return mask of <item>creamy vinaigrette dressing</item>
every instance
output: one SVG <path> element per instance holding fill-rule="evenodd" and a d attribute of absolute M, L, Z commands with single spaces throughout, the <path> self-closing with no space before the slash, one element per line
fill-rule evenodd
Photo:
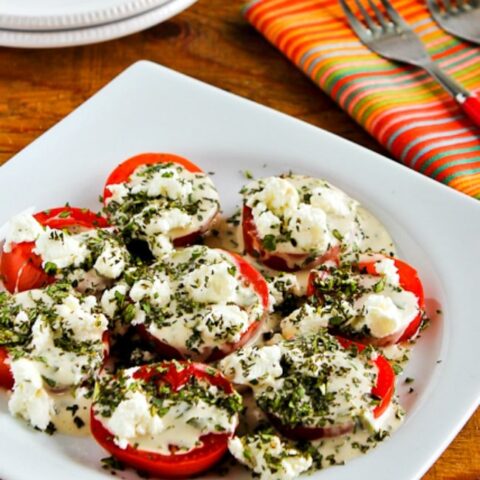
<path fill-rule="evenodd" d="M 205 245 L 214 248 L 220 248 L 231 251 L 242 255 L 259 270 L 265 275 L 273 277 L 278 276 L 278 272 L 265 266 L 260 263 L 253 257 L 244 253 L 244 244 L 242 231 L 242 227 L 240 221 L 240 211 L 238 211 L 231 217 L 218 217 L 214 225 L 205 238 Z M 396 249 L 393 241 L 389 233 L 379 220 L 371 213 L 363 207 L 359 207 L 357 211 L 357 217 L 359 221 L 360 228 L 364 234 L 360 247 L 362 251 L 369 250 L 376 252 L 383 251 L 392 256 L 396 256 Z M 309 274 L 309 270 L 293 272 L 297 279 L 298 285 L 298 296 L 304 296 L 306 293 Z"/>
<path fill-rule="evenodd" d="M 89 421 L 90 417 L 91 399 L 81 394 L 74 395 L 69 392 L 65 393 L 51 394 L 51 398 L 53 398 L 55 407 L 55 414 L 51 420 L 57 431 L 60 433 L 77 436 L 89 436 L 90 432 Z"/>
<path fill-rule="evenodd" d="M 311 445 L 320 452 L 326 461 L 322 468 L 345 463 L 350 460 L 361 455 L 370 449 L 375 447 L 379 440 L 375 439 L 375 435 L 367 429 L 357 428 L 354 432 L 338 437 L 312 441 Z M 246 435 L 262 425 L 268 422 L 266 415 L 257 405 L 251 391 L 242 393 L 245 408 L 245 412 L 241 417 L 239 427 L 237 433 L 240 435 Z M 382 429 L 385 433 L 382 435 L 392 435 L 401 425 L 405 415 L 404 411 L 396 399 L 382 417 Z"/>
<path fill-rule="evenodd" d="M 324 459 L 324 463 L 322 463 L 322 468 L 335 465 L 341 465 L 375 447 L 378 442 L 382 440 L 384 436 L 389 436 L 397 430 L 401 426 L 404 416 L 404 411 L 396 402 L 383 414 L 387 417 L 382 420 L 382 432 L 379 439 L 376 435 L 364 428 L 358 428 L 355 432 L 338 437 L 324 439 L 313 441 L 312 444 L 322 455 Z"/>

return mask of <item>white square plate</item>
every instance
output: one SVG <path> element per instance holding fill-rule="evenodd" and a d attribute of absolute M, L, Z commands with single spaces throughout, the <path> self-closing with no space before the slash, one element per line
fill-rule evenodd
<path fill-rule="evenodd" d="M 149 151 L 171 151 L 190 158 L 205 170 L 215 172 L 214 180 L 222 198 L 224 211 L 231 212 L 240 199 L 238 192 L 245 180 L 240 171 L 248 169 L 257 177 L 292 170 L 296 172 L 324 177 L 357 198 L 384 222 L 396 241 L 401 255 L 417 267 L 425 285 L 430 314 L 434 317 L 431 326 L 418 342 L 406 374 L 415 378 L 415 393 L 408 396 L 402 381 L 400 387 L 402 402 L 408 411 L 406 422 L 392 437 L 367 455 L 309 478 L 396 480 L 412 480 L 421 476 L 453 438 L 477 406 L 480 395 L 480 326 L 476 291 L 480 264 L 480 204 L 475 201 L 366 149 L 299 121 L 148 62 L 138 62 L 92 98 L 0 169 L 0 225 L 16 212 L 33 205 L 39 209 L 60 205 L 68 201 L 73 205 L 99 208 L 98 199 L 106 176 L 116 164 L 134 154 Z M 91 439 L 56 436 L 50 437 L 33 431 L 8 415 L 5 394 L 0 394 L 0 477 L 4 480 L 24 480 L 35 478 L 92 480 L 110 477 L 101 469 L 99 459 L 107 456 Z M 443 315 L 434 315 L 440 304 Z"/>

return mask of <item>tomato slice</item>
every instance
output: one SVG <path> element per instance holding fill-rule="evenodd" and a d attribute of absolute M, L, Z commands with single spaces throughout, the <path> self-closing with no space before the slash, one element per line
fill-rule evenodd
<path fill-rule="evenodd" d="M 260 296 L 263 306 L 267 311 L 269 307 L 269 289 L 266 281 L 262 274 L 245 259 L 236 253 L 224 250 L 225 253 L 231 256 L 237 265 L 241 274 L 248 284 L 252 285 L 257 294 Z"/>
<path fill-rule="evenodd" d="M 252 323 L 246 331 L 242 335 L 239 341 L 235 343 L 228 343 L 219 348 L 214 349 L 211 353 L 204 361 L 208 363 L 219 360 L 242 347 L 258 332 L 269 309 L 269 291 L 267 282 L 258 270 L 242 257 L 235 253 L 223 250 L 224 253 L 232 257 L 238 268 L 241 275 L 247 284 L 251 285 L 260 298 L 264 309 L 264 316 L 260 319 Z M 180 359 L 184 358 L 180 352 L 172 346 L 161 341 L 148 332 L 147 328 L 143 325 L 139 325 L 138 330 L 140 335 L 146 340 L 153 344 L 158 351 L 167 358 L 172 359 Z"/>
<path fill-rule="evenodd" d="M 242 230 L 245 250 L 248 254 L 257 259 L 266 266 L 274 270 L 286 272 L 293 272 L 301 270 L 306 270 L 322 264 L 328 261 L 332 261 L 338 264 L 339 261 L 340 247 L 333 247 L 324 254 L 309 260 L 310 254 L 305 254 L 278 253 L 266 251 L 263 246 L 256 227 L 253 216 L 252 209 L 244 204 L 242 215 Z"/>
<path fill-rule="evenodd" d="M 47 275 L 42 268 L 42 261 L 40 257 L 32 252 L 35 246 L 33 242 L 25 242 L 13 246 L 11 252 L 2 252 L 0 260 L 0 270 L 3 283 L 6 289 L 11 293 L 20 292 L 36 288 L 40 288 L 52 282 L 53 278 Z"/>
<path fill-rule="evenodd" d="M 14 380 L 8 361 L 9 357 L 7 349 L 3 347 L 0 347 L 0 388 L 11 390 L 14 384 Z"/>
<path fill-rule="evenodd" d="M 221 459 L 228 449 L 228 441 L 234 433 L 210 434 L 200 437 L 202 445 L 187 453 L 175 453 L 175 447 L 171 447 L 171 455 L 164 455 L 152 452 L 143 451 L 128 445 L 126 449 L 121 449 L 114 443 L 113 436 L 95 416 L 92 407 L 91 414 L 91 432 L 98 443 L 117 459 L 129 466 L 156 477 L 169 478 L 185 478 L 197 475 L 209 469 Z M 155 366 L 144 366 L 135 372 L 134 377 L 157 383 L 161 381 L 169 383 L 173 390 L 177 391 L 181 389 L 191 376 L 205 380 L 229 393 L 233 393 L 233 388 L 230 382 L 218 372 L 212 373 L 212 368 L 199 363 L 181 362 L 179 363 L 187 368 L 178 371 L 174 363 L 170 363 L 166 373 L 160 375 Z"/>
<path fill-rule="evenodd" d="M 378 354 L 376 359 L 372 361 L 376 366 L 378 370 L 377 378 L 377 382 L 375 386 L 372 390 L 372 394 L 379 399 L 379 403 L 373 411 L 374 418 L 378 418 L 383 414 L 390 404 L 395 390 L 395 374 L 393 369 L 387 359 L 382 355 Z M 345 348 L 349 348 L 355 346 L 359 352 L 363 351 L 367 346 L 341 337 L 337 337 L 340 344 Z"/>
<path fill-rule="evenodd" d="M 188 171 L 194 173 L 204 173 L 202 169 L 185 158 L 174 154 L 166 153 L 143 153 L 130 158 L 120 164 L 112 171 L 107 180 L 104 189 L 103 195 L 105 207 L 107 205 L 107 201 L 112 195 L 108 187 L 111 185 L 115 185 L 127 182 L 136 169 L 141 166 L 162 163 L 171 163 L 179 165 L 183 167 Z M 174 247 L 185 247 L 196 243 L 201 239 L 203 234 L 207 231 L 216 215 L 211 218 L 206 219 L 205 223 L 197 230 L 189 233 L 180 237 L 173 238 L 172 240 Z"/>
<path fill-rule="evenodd" d="M 374 258 L 359 262 L 358 266 L 358 270 L 362 273 L 374 276 L 380 276 L 376 269 L 376 263 L 382 257 L 392 259 L 398 272 L 400 285 L 403 289 L 412 293 L 418 298 L 419 312 L 417 316 L 413 319 L 399 338 L 383 343 L 378 343 L 382 346 L 392 343 L 398 343 L 406 341 L 413 337 L 417 332 L 422 322 L 425 303 L 423 286 L 416 270 L 411 266 L 405 262 L 395 257 L 388 257 L 378 254 Z M 307 297 L 315 295 L 315 289 L 314 280 L 320 275 L 328 276 L 328 272 L 312 272 L 309 275 L 307 287 Z M 374 340 L 385 340 L 379 339 L 366 338 L 361 340 L 367 344 L 369 343 L 376 344 Z"/>
<path fill-rule="evenodd" d="M 79 227 L 87 229 L 101 228 L 105 228 L 109 226 L 108 220 L 98 214 L 86 209 L 74 207 L 59 207 L 39 212 L 34 214 L 34 218 L 42 225 L 46 227 L 47 226 L 53 229 L 66 229 L 74 227 Z"/>
<path fill-rule="evenodd" d="M 0 260 L 0 273 L 5 287 L 10 293 L 20 292 L 36 288 L 41 288 L 54 281 L 54 277 L 46 274 L 42 267 L 42 258 L 32 252 L 35 246 L 33 242 L 25 242 L 12 246 L 11 252 L 2 252 Z M 54 229 L 71 229 L 75 228 L 86 229 L 104 228 L 109 226 L 108 221 L 103 217 L 86 209 L 71 207 L 60 207 L 36 213 L 33 217 L 42 225 Z"/>
<path fill-rule="evenodd" d="M 325 427 L 316 427 L 298 426 L 293 428 L 282 424 L 274 414 L 269 413 L 268 416 L 272 423 L 278 431 L 288 438 L 296 440 L 316 440 L 322 438 L 329 438 L 339 436 L 353 431 L 354 427 L 354 422 L 347 423 Z M 376 359 L 372 361 L 378 369 L 376 385 L 373 387 L 371 392 L 379 401 L 378 405 L 374 408 L 373 413 L 374 418 L 378 418 L 385 413 L 391 402 L 395 391 L 395 374 L 393 369 L 387 359 L 383 355 L 378 355 Z M 363 351 L 367 346 L 341 337 L 336 337 L 341 346 L 346 349 L 353 347 L 357 348 L 359 352 Z"/>
<path fill-rule="evenodd" d="M 143 153 L 130 158 L 117 166 L 110 174 L 106 182 L 103 195 L 105 202 L 112 194 L 107 187 L 113 185 L 127 182 L 134 171 L 140 166 L 161 163 L 172 163 L 180 165 L 190 172 L 195 173 L 203 173 L 203 170 L 199 167 L 185 158 L 174 154 L 164 153 Z"/>
<path fill-rule="evenodd" d="M 412 293 L 418 298 L 419 312 L 417 316 L 412 320 L 396 343 L 399 343 L 410 339 L 416 334 L 422 322 L 423 314 L 425 307 L 424 290 L 417 271 L 409 264 L 395 257 L 385 257 L 393 260 L 398 272 L 400 285 L 403 289 Z M 364 271 L 370 275 L 377 276 L 381 275 L 376 270 L 376 266 L 375 265 L 379 258 L 360 262 L 359 267 L 360 271 Z"/>

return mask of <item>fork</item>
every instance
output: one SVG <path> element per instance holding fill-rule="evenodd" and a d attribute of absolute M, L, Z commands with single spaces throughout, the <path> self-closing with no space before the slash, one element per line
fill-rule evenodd
<path fill-rule="evenodd" d="M 454 35 L 472 42 L 480 44 L 480 0 L 456 0 L 455 4 L 448 0 L 427 0 L 428 7 L 432 16 L 442 29 Z"/>
<path fill-rule="evenodd" d="M 416 34 L 397 12 L 388 0 L 380 0 L 385 9 L 383 13 L 373 0 L 366 0 L 374 15 L 370 15 L 361 0 L 354 0 L 364 23 L 358 19 L 345 0 L 339 0 L 344 12 L 351 27 L 362 42 L 370 49 L 384 58 L 409 64 L 424 69 L 444 87 L 454 98 L 459 103 L 465 114 L 480 128 L 480 100 L 476 95 L 472 94 L 441 69 L 433 60 Z"/>

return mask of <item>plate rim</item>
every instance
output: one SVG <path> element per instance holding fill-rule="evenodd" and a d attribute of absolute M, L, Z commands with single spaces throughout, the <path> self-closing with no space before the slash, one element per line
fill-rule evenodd
<path fill-rule="evenodd" d="M 372 162 L 384 162 L 386 169 L 393 172 L 402 170 L 402 175 L 408 176 L 414 184 L 425 184 L 425 190 L 429 192 L 433 191 L 437 195 L 446 196 L 454 204 L 453 208 L 464 205 L 474 219 L 480 219 L 480 206 L 477 201 L 414 171 L 366 148 L 300 120 L 225 91 L 169 69 L 148 61 L 139 61 L 127 69 L 80 107 L 80 111 L 91 102 L 106 89 L 112 88 L 115 82 L 118 89 L 125 87 L 126 80 L 141 79 L 141 75 L 150 74 L 151 70 L 156 70 L 156 76 L 160 72 L 167 77 L 183 82 L 187 81 L 210 94 L 214 93 L 234 101 L 245 106 L 249 104 L 262 112 L 262 116 L 266 114 L 277 117 L 281 117 L 292 124 L 301 124 L 308 129 L 329 138 L 333 141 L 348 143 L 354 148 L 367 152 Z M 480 398 L 480 377 L 478 371 L 471 369 L 461 373 L 459 378 L 465 380 L 470 375 L 475 381 L 474 385 L 470 384 L 468 388 L 468 394 L 458 400 L 458 405 L 461 412 L 449 417 L 443 425 L 436 425 L 436 429 L 447 433 L 431 441 L 436 445 L 422 457 L 421 465 L 413 465 L 414 471 L 407 466 L 405 472 L 410 473 L 409 477 L 401 477 L 409 480 L 419 477 L 424 474 L 463 426 L 478 405 Z M 459 347 L 454 334 L 442 348 L 442 356 L 452 355 L 452 343 Z M 429 397 L 433 391 L 439 391 L 440 377 L 439 372 L 435 377 L 435 383 L 429 386 Z M 451 367 L 442 366 L 442 376 L 452 377 Z M 405 426 L 395 433 L 394 437 L 405 435 Z M 479 361 L 478 349 L 470 354 Z M 362 458 L 366 459 L 378 452 L 374 451 Z M 438 406 L 439 399 L 433 398 L 432 403 Z M 418 423 L 422 426 L 422 418 L 415 418 Z M 71 121 L 70 114 L 61 123 L 65 121 Z M 41 140 L 42 136 L 31 144 L 32 146 Z M 7 162 L 6 166 L 14 167 L 13 163 Z M 475 258 L 480 259 L 480 255 L 475 251 Z M 21 152 L 28 153 L 29 146 Z M 478 330 L 480 326 L 473 325 Z M 391 442 L 385 442 L 387 447 Z"/>
<path fill-rule="evenodd" d="M 130 35 L 148 29 L 169 19 L 185 10 L 197 2 L 199 0 L 169 0 L 164 4 L 140 14 L 118 21 L 95 26 L 75 29 L 54 31 L 17 31 L 0 29 L 0 46 L 6 47 L 39 49 L 44 48 L 60 48 L 85 45 L 104 42 Z"/>
<path fill-rule="evenodd" d="M 3 13 L 5 7 L 2 7 L 2 13 L 0 13 L 0 29 L 16 31 L 52 31 L 70 29 L 94 26 L 125 19 L 145 12 L 158 7 L 168 2 L 170 0 L 116 0 L 117 4 L 106 7 L 100 5 L 96 8 L 87 10 L 80 8 L 78 12 L 64 13 L 54 13 L 38 15 L 7 13 Z"/>

